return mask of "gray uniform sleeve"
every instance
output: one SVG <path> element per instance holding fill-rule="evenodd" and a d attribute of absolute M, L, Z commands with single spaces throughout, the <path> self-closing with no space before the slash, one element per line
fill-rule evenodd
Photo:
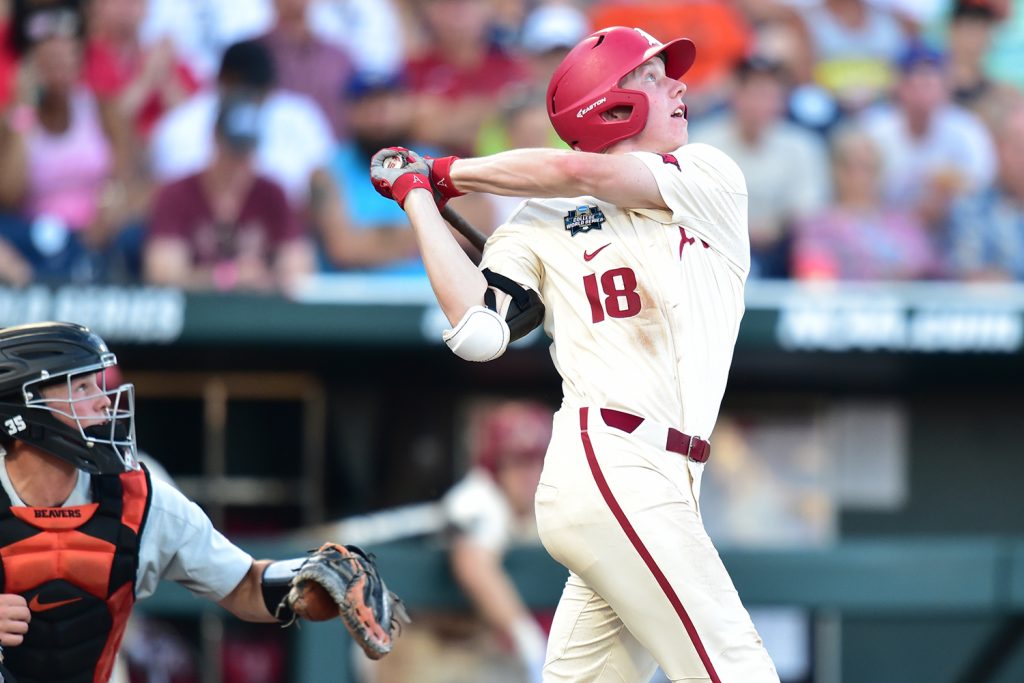
<path fill-rule="evenodd" d="M 151 506 L 141 537 L 140 562 L 136 584 L 136 593 L 138 600 L 152 595 L 161 579 L 175 581 L 200 596 L 218 602 L 231 592 L 245 576 L 254 559 L 232 543 L 213 527 L 212 522 L 201 508 L 167 483 L 154 478 Z"/>

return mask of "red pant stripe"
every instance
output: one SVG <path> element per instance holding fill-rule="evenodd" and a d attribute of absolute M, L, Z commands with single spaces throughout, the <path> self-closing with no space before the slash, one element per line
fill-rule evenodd
<path fill-rule="evenodd" d="M 580 425 L 582 442 L 590 468 L 596 483 L 606 503 L 626 535 L 653 575 L 679 617 L 712 682 L 721 683 L 719 676 L 716 672 L 696 629 L 675 591 L 631 524 L 612 493 L 598 462 L 588 432 L 588 408 L 584 407 L 580 409 Z"/>

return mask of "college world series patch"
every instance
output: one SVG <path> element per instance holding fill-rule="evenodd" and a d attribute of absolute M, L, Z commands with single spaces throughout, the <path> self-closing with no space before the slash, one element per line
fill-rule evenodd
<path fill-rule="evenodd" d="M 583 205 L 569 211 L 564 219 L 565 229 L 570 231 L 571 237 L 581 232 L 587 232 L 594 229 L 601 229 L 601 226 L 606 219 L 599 207 L 591 205 Z"/>

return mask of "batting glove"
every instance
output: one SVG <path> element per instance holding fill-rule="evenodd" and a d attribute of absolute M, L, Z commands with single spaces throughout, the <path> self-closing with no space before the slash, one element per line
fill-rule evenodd
<path fill-rule="evenodd" d="M 431 191 L 430 176 L 430 168 L 422 158 L 411 150 L 401 147 L 388 147 L 380 150 L 371 157 L 370 172 L 372 183 L 377 192 L 386 198 L 392 199 L 404 208 L 404 201 L 409 192 L 417 188 Z M 394 165 L 394 159 L 398 159 L 398 164 Z"/>
<path fill-rule="evenodd" d="M 430 170 L 429 174 L 431 186 L 434 192 L 435 202 L 440 210 L 451 199 L 465 194 L 458 190 L 451 178 L 450 171 L 452 163 L 460 158 L 456 156 L 450 156 L 435 158 L 426 155 L 424 158 Z"/>

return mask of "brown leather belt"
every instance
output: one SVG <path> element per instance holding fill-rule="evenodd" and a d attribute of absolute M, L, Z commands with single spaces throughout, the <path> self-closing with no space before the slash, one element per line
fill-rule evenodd
<path fill-rule="evenodd" d="M 703 463 L 707 461 L 710 455 L 710 443 L 700 437 L 690 436 L 672 427 L 663 427 L 667 432 L 663 447 L 667 450 L 684 456 L 698 463 Z M 606 425 L 631 434 L 644 422 L 645 418 L 614 409 L 602 408 L 600 412 L 602 418 Z"/>

